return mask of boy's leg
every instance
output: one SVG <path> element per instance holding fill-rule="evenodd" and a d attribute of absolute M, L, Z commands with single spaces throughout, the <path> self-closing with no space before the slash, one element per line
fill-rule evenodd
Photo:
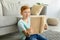
<path fill-rule="evenodd" d="M 47 39 L 38 34 L 34 34 L 29 37 L 26 37 L 26 40 L 47 40 Z"/>
<path fill-rule="evenodd" d="M 25 37 L 27 38 L 24 40 L 38 40 L 32 36 L 29 37 Z"/>
<path fill-rule="evenodd" d="M 38 34 L 35 34 L 31 35 L 31 37 L 36 38 L 38 40 L 47 40 L 47 39 Z"/>
<path fill-rule="evenodd" d="M 35 34 L 38 40 L 48 40 L 42 36 L 38 34 Z"/>

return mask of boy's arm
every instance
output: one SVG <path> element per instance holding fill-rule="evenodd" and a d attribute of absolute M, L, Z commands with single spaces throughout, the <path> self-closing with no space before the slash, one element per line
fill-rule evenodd
<path fill-rule="evenodd" d="M 33 30 L 31 26 L 29 29 L 21 31 L 27 36 L 29 36 L 29 35 L 33 34 Z"/>
<path fill-rule="evenodd" d="M 18 24 L 19 30 L 20 30 L 26 35 L 24 36 L 29 36 L 28 32 L 22 23 L 20 23 Z"/>

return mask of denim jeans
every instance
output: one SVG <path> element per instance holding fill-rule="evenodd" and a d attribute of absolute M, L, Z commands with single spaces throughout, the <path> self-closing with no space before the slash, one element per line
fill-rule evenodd
<path fill-rule="evenodd" d="M 32 34 L 34 35 L 30 35 L 28 38 L 27 36 L 25 40 L 47 40 L 47 39 L 38 34 Z"/>

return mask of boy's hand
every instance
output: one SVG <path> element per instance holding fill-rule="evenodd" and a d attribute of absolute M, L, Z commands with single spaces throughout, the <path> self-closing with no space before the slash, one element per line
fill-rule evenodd
<path fill-rule="evenodd" d="M 29 36 L 29 32 L 27 31 L 23 31 L 24 34 L 26 34 L 24 35 L 28 37 Z"/>
<path fill-rule="evenodd" d="M 27 30 L 29 35 L 33 34 L 34 32 L 32 28 L 28 29 Z"/>
<path fill-rule="evenodd" d="M 27 37 L 30 36 L 30 32 L 28 30 L 26 34 Z"/>
<path fill-rule="evenodd" d="M 34 34 L 34 32 L 32 28 L 31 28 L 29 29 L 28 29 L 25 31 L 22 32 L 26 35 L 24 36 L 28 36 L 26 37 L 30 36 L 32 34 Z"/>

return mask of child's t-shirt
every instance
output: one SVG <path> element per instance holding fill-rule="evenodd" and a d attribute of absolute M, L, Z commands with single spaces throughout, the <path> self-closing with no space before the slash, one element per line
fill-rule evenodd
<path fill-rule="evenodd" d="M 21 21 L 20 19 L 18 23 L 18 27 L 20 34 L 20 38 L 21 40 L 25 40 L 26 37 L 22 31 L 25 30 L 29 29 L 30 27 L 30 18 L 28 18 L 28 23 L 27 23 L 21 19 Z"/>

